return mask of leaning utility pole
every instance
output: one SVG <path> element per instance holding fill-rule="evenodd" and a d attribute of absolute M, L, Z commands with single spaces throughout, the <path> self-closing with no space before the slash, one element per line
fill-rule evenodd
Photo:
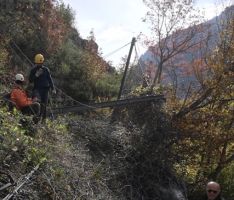
<path fill-rule="evenodd" d="M 123 88 L 126 77 L 127 72 L 129 65 L 132 52 L 133 48 L 134 44 L 135 46 L 136 39 L 134 36 L 132 39 L 130 48 L 126 64 L 125 69 L 121 83 L 118 96 L 117 99 L 118 100 L 120 100 L 122 93 Z M 120 110 L 119 108 L 114 108 L 114 110 L 113 110 L 111 118 L 110 123 L 114 123 L 112 122 L 116 121 L 118 114 L 119 116 Z"/>
<path fill-rule="evenodd" d="M 119 93 L 117 99 L 118 101 L 121 97 L 123 88 L 126 77 L 127 72 L 129 65 L 132 52 L 134 46 L 136 41 L 136 39 L 134 36 L 132 39 L 130 48 L 126 64 L 125 69 L 121 83 Z"/>

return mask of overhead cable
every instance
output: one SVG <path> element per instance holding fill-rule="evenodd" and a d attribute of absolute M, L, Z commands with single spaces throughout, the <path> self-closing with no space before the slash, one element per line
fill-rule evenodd
<path fill-rule="evenodd" d="M 121 47 L 103 56 L 103 58 L 106 58 L 121 50 L 123 48 L 129 45 L 130 44 L 132 43 L 130 42 Z"/>
<path fill-rule="evenodd" d="M 82 103 L 77 100 L 76 100 L 70 96 L 68 95 L 63 91 L 59 88 L 55 86 L 56 90 L 60 91 L 63 95 L 71 99 L 72 101 L 84 106 L 93 108 L 93 106 L 90 106 L 86 104 Z M 12 42 L 14 45 L 19 51 L 26 59 L 33 67 L 34 65 L 31 61 L 24 53 L 17 44 L 13 41 Z M 17 54 L 16 50 L 15 53 Z"/>

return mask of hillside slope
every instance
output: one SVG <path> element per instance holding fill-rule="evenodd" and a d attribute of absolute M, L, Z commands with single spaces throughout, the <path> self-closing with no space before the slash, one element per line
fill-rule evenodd
<path fill-rule="evenodd" d="M 155 131 L 144 131 L 132 123 L 127 122 L 117 122 L 110 125 L 109 118 L 85 117 L 74 117 L 70 116 L 59 118 L 54 121 L 48 121 L 46 125 L 18 124 L 17 121 L 23 116 L 18 113 L 13 115 L 1 109 L 2 123 L 3 130 L 0 131 L 1 141 L 0 161 L 2 164 L 0 170 L 0 187 L 4 186 L 9 181 L 9 177 L 12 177 L 12 185 L 0 191 L 0 198 L 6 197 L 9 194 L 14 194 L 14 199 L 44 199 L 63 199 L 70 200 L 74 199 L 101 200 L 126 200 L 130 198 L 135 199 L 153 199 L 157 197 L 162 200 L 173 200 L 182 199 L 183 193 L 185 189 L 181 181 L 179 181 L 171 170 L 170 152 L 168 144 L 169 138 L 174 138 L 166 121 L 162 123 L 163 117 L 163 113 L 158 108 L 154 108 L 158 114 L 153 116 L 155 120 L 165 125 L 154 127 Z M 31 175 L 29 179 L 20 187 L 17 193 L 13 192 L 25 179 L 25 175 L 29 175 L 37 164 L 40 164 L 39 169 Z M 168 150 L 162 152 L 166 145 Z"/>

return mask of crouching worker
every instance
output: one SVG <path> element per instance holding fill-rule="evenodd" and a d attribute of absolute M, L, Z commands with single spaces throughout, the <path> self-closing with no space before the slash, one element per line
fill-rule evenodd
<path fill-rule="evenodd" d="M 27 96 L 27 94 L 23 87 L 25 83 L 25 80 L 23 75 L 21 74 L 16 74 L 15 79 L 15 85 L 12 91 L 11 92 L 11 96 L 10 98 L 13 103 L 17 109 L 21 111 L 23 115 L 34 115 L 33 121 L 36 123 L 39 121 L 40 105 L 38 102 L 36 102 Z"/>

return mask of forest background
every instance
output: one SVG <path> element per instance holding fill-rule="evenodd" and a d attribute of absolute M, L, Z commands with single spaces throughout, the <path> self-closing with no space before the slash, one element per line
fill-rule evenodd
<path fill-rule="evenodd" d="M 43 168 L 48 174 L 37 181 L 38 197 L 44 193 L 52 199 L 56 196 L 62 198 L 65 193 L 69 199 L 86 194 L 87 199 L 98 199 L 97 193 L 103 190 L 103 195 L 116 196 L 116 199 L 127 198 L 139 199 L 143 196 L 149 199 L 161 192 L 155 189 L 159 185 L 166 188 L 175 186 L 182 190 L 184 195 L 193 199 L 202 194 L 204 184 L 209 180 L 216 180 L 221 183 L 224 195 L 231 199 L 234 198 L 234 151 L 233 110 L 234 25 L 233 6 L 228 7 L 223 13 L 224 18 L 216 21 L 219 28 L 217 40 L 212 40 L 212 46 L 209 42 L 211 37 L 210 32 L 206 32 L 208 25 L 201 24 L 197 15 L 191 15 L 192 5 L 186 1 L 178 1 L 174 7 L 173 2 L 162 4 L 158 1 L 144 0 L 149 9 L 145 21 L 151 23 L 151 29 L 155 34 L 148 41 L 150 51 L 157 59 L 157 67 L 150 80 L 145 80 L 143 76 L 140 83 L 130 79 L 138 74 L 140 64 L 144 65 L 144 69 L 152 67 L 152 63 L 142 62 L 130 66 L 129 81 L 127 85 L 131 92 L 125 95 L 133 97 L 148 94 L 163 94 L 167 99 L 163 106 L 144 105 L 123 109 L 119 121 L 124 128 L 125 137 L 116 143 L 115 136 L 108 136 L 103 133 L 111 131 L 107 128 L 96 126 L 92 113 L 75 120 L 69 116 L 59 119 L 61 124 L 57 121 L 48 123 L 45 127 L 40 126 L 36 138 L 27 137 L 28 127 L 23 129 L 13 122 L 15 118 L 21 118 L 20 114 L 6 112 L 5 107 L 1 108 L 1 122 L 4 128 L 0 130 L 1 142 L 1 155 L 2 171 L 14 169 L 14 162 L 21 166 L 19 172 L 15 177 L 19 177 L 37 163 L 45 163 Z M 1 78 L 0 87 L 1 93 L 9 92 L 12 86 L 15 73 L 22 73 L 27 76 L 35 54 L 39 52 L 43 54 L 46 59 L 45 65 L 50 68 L 57 87 L 73 98 L 83 103 L 96 102 L 116 99 L 124 69 L 126 58 L 123 58 L 123 66 L 117 70 L 103 59 L 99 52 L 93 32 L 87 39 L 81 38 L 78 31 L 74 26 L 74 15 L 71 9 L 60 2 L 44 0 L 4 1 L 0 3 L 1 12 L 0 17 L 0 74 Z M 90 149 L 86 156 L 95 158 L 96 165 L 91 171 L 91 163 L 78 174 L 83 178 L 78 188 L 73 188 L 74 184 L 72 177 L 66 174 L 68 167 L 59 160 L 61 154 L 72 156 L 72 152 L 66 152 L 67 145 L 66 140 L 70 140 L 69 132 L 75 134 L 73 129 L 66 129 L 76 124 L 76 136 L 84 139 Z M 183 67 L 182 75 L 192 75 L 195 81 L 182 86 L 177 73 L 178 65 Z M 165 69 L 170 69 L 175 75 L 167 85 L 162 81 L 167 78 L 163 73 Z M 57 141 L 60 155 L 56 155 L 51 142 Z M 100 111 L 99 115 L 109 115 L 111 110 Z M 46 133 L 48 143 L 40 144 L 44 138 Z M 189 24 L 187 29 L 182 28 L 185 22 Z M 121 167 L 121 171 L 115 171 L 117 166 Z M 120 159 L 126 166 L 120 166 Z M 101 117 L 102 124 L 107 119 Z M 6 196 L 10 189 L 2 194 Z M 84 173 L 91 173 L 86 178 Z M 87 120 L 89 127 L 83 122 Z M 113 141 L 109 145 L 106 140 Z M 165 170 L 160 175 L 160 169 Z M 168 177 L 164 180 L 161 175 Z M 59 137 L 56 141 L 52 137 Z M 130 184 L 132 190 L 127 189 Z M 81 128 L 85 125 L 85 131 Z M 97 138 L 92 135 L 93 131 Z M 69 135 L 64 136 L 64 132 Z"/>

